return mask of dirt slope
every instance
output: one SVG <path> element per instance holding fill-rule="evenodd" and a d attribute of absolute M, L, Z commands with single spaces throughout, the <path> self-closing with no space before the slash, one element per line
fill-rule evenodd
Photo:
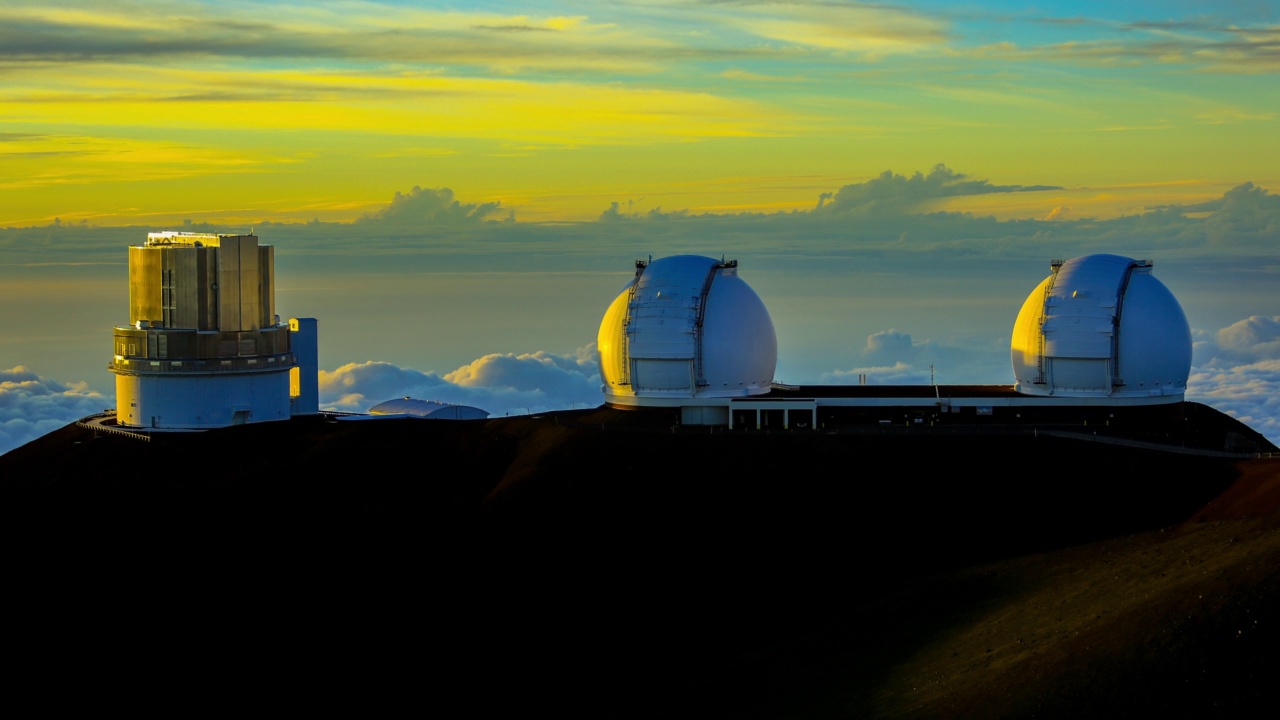
<path fill-rule="evenodd" d="M 477 717 L 512 711 L 598 717 L 1147 717 L 1156 714 L 1232 717 L 1265 695 L 1280 669 L 1275 623 L 1280 622 L 1280 461 L 1199 456 L 1053 437 L 742 433 L 677 428 L 641 414 L 596 410 L 472 423 L 295 421 L 139 442 L 68 427 L 0 457 L 0 519 L 6 532 L 5 557 L 33 573 L 9 575 L 11 587 L 42 588 L 38 608 L 81 637 L 128 627 L 130 644 L 180 638 L 168 648 L 190 668 L 208 668 L 204 647 L 272 648 L 240 654 L 241 673 L 305 670 L 330 692 L 377 686 L 380 697 L 412 698 L 417 706 Z"/>

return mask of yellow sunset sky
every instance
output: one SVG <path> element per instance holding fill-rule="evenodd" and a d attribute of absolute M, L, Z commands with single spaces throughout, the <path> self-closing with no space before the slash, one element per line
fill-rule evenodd
<path fill-rule="evenodd" d="M 1280 189 L 1279 12 L 1275 3 L 1085 2 L 862 3 L 850 2 L 420 2 L 156 2 L 3 2 L 0 12 L 0 226 L 19 227 L 61 222 L 157 226 L 181 222 L 350 221 L 386 205 L 395 193 L 415 186 L 448 187 L 468 202 L 499 202 L 521 222 L 594 220 L 615 201 L 634 211 L 771 212 L 813 208 L 819 195 L 891 170 L 908 174 L 942 164 L 1001 185 L 1056 185 L 1060 191 L 953 198 L 938 207 L 1009 218 L 1113 217 L 1160 205 L 1202 202 L 1244 182 Z"/>

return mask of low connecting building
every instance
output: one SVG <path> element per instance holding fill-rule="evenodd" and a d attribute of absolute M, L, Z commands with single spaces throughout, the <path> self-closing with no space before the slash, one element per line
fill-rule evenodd
<path fill-rule="evenodd" d="M 287 419 L 293 415 L 318 414 L 318 328 L 315 318 L 294 318 L 282 323 L 275 310 L 274 247 L 260 244 L 256 235 L 150 232 L 144 245 L 129 247 L 129 324 L 115 327 L 113 360 L 108 368 L 116 375 L 116 421 L 121 427 L 160 430 L 191 430 Z"/>

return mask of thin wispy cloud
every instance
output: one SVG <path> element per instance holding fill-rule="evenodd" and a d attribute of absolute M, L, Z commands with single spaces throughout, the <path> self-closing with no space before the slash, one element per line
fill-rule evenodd
<path fill-rule="evenodd" d="M 269 5 L 203 6 L 207 12 L 192 12 L 198 5 L 161 2 L 128 8 L 70 13 L 33 7 L 0 8 L 0 62 L 81 64 L 91 62 L 144 63 L 162 60 L 188 64 L 214 57 L 227 61 L 279 60 L 300 63 L 403 63 L 477 68 L 580 69 L 585 68 L 643 71 L 641 64 L 660 60 L 662 49 L 672 50 L 671 42 L 658 36 L 637 35 L 612 23 L 593 23 L 586 17 L 502 15 L 497 13 L 428 11 L 394 4 Z"/>
<path fill-rule="evenodd" d="M 943 44 L 948 38 L 948 25 L 934 16 L 888 5 L 858 4 L 836 4 L 820 2 L 769 3 L 733 3 L 721 18 L 723 22 L 757 36 L 789 44 L 843 52 L 851 52 L 875 58 L 896 54 L 909 53 Z"/>

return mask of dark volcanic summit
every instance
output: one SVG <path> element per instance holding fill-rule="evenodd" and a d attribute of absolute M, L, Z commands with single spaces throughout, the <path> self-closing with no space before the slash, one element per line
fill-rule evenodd
<path fill-rule="evenodd" d="M 874 426 L 788 432 L 680 427 L 667 412 L 592 410 L 477 421 L 298 419 L 136 440 L 71 425 L 0 457 L 0 503 L 13 557 L 57 600 L 42 609 L 88 638 L 114 627 L 137 647 L 164 647 L 174 662 L 204 673 L 233 645 L 240 671 L 256 676 L 286 668 L 350 699 L 357 689 L 379 699 L 412 698 L 419 708 L 468 717 L 510 712 L 601 717 L 937 718 L 1237 716 L 1267 700 L 1280 669 L 1280 461 L 1258 433 L 1209 408 L 1185 402 L 1176 425 L 1088 428 Z"/>

